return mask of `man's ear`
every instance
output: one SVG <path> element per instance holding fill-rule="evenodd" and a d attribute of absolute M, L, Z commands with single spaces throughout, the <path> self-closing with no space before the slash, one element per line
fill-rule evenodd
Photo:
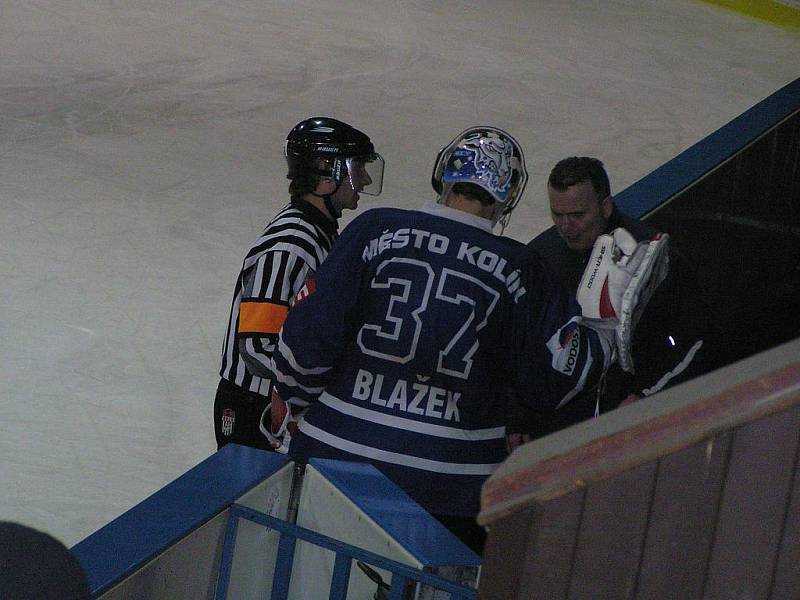
<path fill-rule="evenodd" d="M 608 220 L 613 212 L 614 204 L 613 196 L 609 195 L 601 201 L 600 209 L 604 220 Z"/>
<path fill-rule="evenodd" d="M 332 179 L 325 177 L 321 177 L 315 189 L 316 193 L 323 196 L 325 195 L 334 193 L 336 189 L 336 184 Z"/>

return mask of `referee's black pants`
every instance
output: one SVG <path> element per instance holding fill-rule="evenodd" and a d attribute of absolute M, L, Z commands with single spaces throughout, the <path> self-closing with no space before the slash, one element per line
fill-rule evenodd
<path fill-rule="evenodd" d="M 214 429 L 218 449 L 229 443 L 233 443 L 271 451 L 273 449 L 266 437 L 262 434 L 259 428 L 260 419 L 270 401 L 269 398 L 242 388 L 221 377 L 216 393 L 214 405 Z"/>

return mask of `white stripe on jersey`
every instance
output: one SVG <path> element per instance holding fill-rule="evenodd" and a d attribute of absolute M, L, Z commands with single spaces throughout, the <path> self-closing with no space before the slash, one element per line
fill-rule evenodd
<path fill-rule="evenodd" d="M 302 367 L 295 358 L 291 349 L 285 344 L 280 335 L 278 341 L 278 346 L 280 353 L 289 364 L 292 370 L 301 375 L 306 375 L 315 376 L 322 375 L 328 371 L 333 367 L 312 367 L 310 368 Z M 302 386 L 295 384 L 290 384 L 292 385 L 305 390 Z M 319 388 L 319 391 L 312 393 L 321 393 L 323 388 Z"/>
<path fill-rule="evenodd" d="M 298 428 L 306 435 L 335 448 L 360 456 L 392 464 L 444 474 L 486 476 L 492 474 L 498 467 L 500 463 L 457 463 L 437 461 L 404 454 L 386 451 L 356 443 L 333 435 L 309 424 L 305 421 L 301 421 Z"/>
<path fill-rule="evenodd" d="M 264 274 L 267 255 L 263 254 L 259 258 L 256 264 L 252 277 L 253 286 L 252 293 L 252 297 L 259 297 L 262 293 L 261 284 L 264 280 Z M 272 288 L 274 280 L 277 275 L 277 271 L 273 269 L 270 275 L 269 282 L 267 286 L 267 291 Z"/>
<path fill-rule="evenodd" d="M 319 401 L 338 412 L 367 421 L 395 428 L 438 437 L 469 441 L 500 439 L 505 437 L 505 427 L 499 427 L 470 430 L 461 429 L 428 423 L 391 415 L 357 406 L 343 401 L 324 391 L 319 397 Z"/>
<path fill-rule="evenodd" d="M 264 351 L 270 353 L 267 354 L 257 351 L 253 339 L 245 339 L 245 353 L 255 361 L 259 363 L 264 370 L 270 370 L 272 361 L 271 360 L 272 353 L 274 353 L 274 344 L 268 344 L 264 346 Z"/>
<path fill-rule="evenodd" d="M 318 252 L 320 244 L 308 236 L 292 234 L 291 236 L 296 241 L 292 242 L 278 242 L 273 244 L 264 252 L 260 252 L 246 258 L 243 264 L 243 270 L 249 269 L 256 261 L 260 260 L 265 252 L 279 253 L 284 252 L 290 255 L 294 255 L 309 265 L 313 270 L 317 270 L 321 261 L 315 255 L 310 253 L 298 244 L 302 239 Z M 263 245 L 268 241 L 274 238 L 284 238 L 290 235 L 283 231 L 280 235 L 265 236 L 259 239 L 253 248 Z"/>

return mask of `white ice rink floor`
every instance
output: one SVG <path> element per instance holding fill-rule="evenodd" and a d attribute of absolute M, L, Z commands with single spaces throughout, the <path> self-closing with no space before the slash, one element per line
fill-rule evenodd
<path fill-rule="evenodd" d="M 413 208 L 431 197 L 430 169 L 437 150 L 467 125 L 490 124 L 510 130 L 524 146 L 531 175 L 526 196 L 507 233 L 524 242 L 549 225 L 544 188 L 548 169 L 563 156 L 588 153 L 605 160 L 615 192 L 621 190 L 800 75 L 800 33 L 695 0 L 476 0 L 472 1 L 160 0 L 4 0 L 0 5 L 0 464 L 0 519 L 16 520 L 47 531 L 71 546 L 210 454 L 215 448 L 210 415 L 217 381 L 218 358 L 234 282 L 244 252 L 266 221 L 287 199 L 282 143 L 289 128 L 307 115 L 326 114 L 348 121 L 370 134 L 388 164 L 383 195 L 360 206 L 390 205 Z"/>

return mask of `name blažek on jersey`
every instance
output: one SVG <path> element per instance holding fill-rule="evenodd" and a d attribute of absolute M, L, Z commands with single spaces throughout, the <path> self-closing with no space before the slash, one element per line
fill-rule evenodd
<path fill-rule="evenodd" d="M 364 248 L 361 259 L 366 263 L 390 249 L 400 249 L 411 245 L 415 248 L 426 250 L 431 253 L 441 255 L 455 252 L 456 258 L 491 274 L 501 282 L 512 296 L 515 303 L 526 293 L 525 287 L 521 285 L 520 270 L 516 269 L 511 270 L 506 260 L 495 253 L 464 241 L 460 242 L 457 250 L 452 250 L 449 238 L 443 235 L 415 228 L 401 228 L 394 231 L 385 231 L 380 237 L 372 239 Z"/>
<path fill-rule="evenodd" d="M 420 382 L 410 382 L 400 379 L 395 380 L 393 384 L 385 380 L 383 374 L 374 374 L 360 368 L 356 377 L 352 396 L 355 400 L 368 401 L 372 404 L 421 416 L 431 417 L 456 422 L 461 421 L 457 404 L 461 396 L 460 392 L 454 392 Z"/>

